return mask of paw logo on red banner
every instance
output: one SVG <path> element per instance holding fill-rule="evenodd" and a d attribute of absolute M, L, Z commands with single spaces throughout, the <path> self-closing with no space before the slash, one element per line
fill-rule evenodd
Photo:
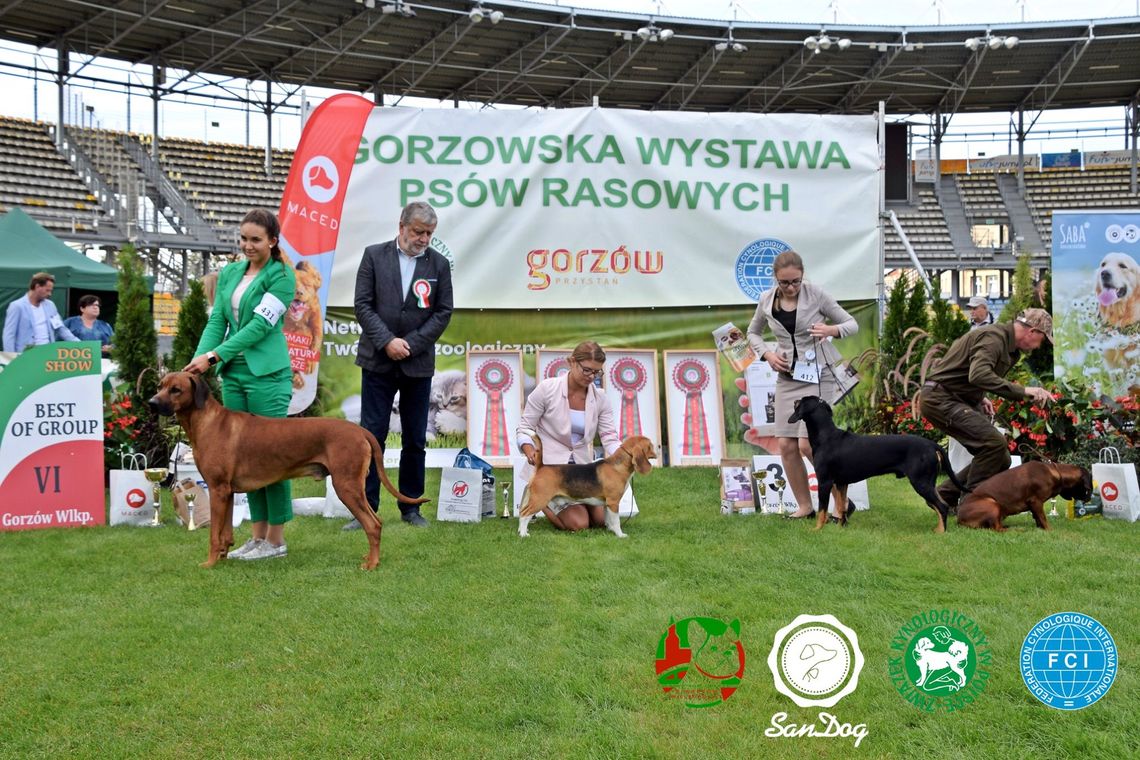
<path fill-rule="evenodd" d="M 143 491 L 136 489 L 132 489 L 126 494 L 125 498 L 127 506 L 132 509 L 136 509 L 140 508 L 146 504 L 147 498 Z"/>
<path fill-rule="evenodd" d="M 1115 502 L 1119 495 L 1119 491 L 1117 486 L 1111 482 L 1105 482 L 1101 487 L 1101 496 L 1104 502 Z"/>
<path fill-rule="evenodd" d="M 467 483 L 462 481 L 456 481 L 452 487 L 452 492 L 453 496 L 461 498 L 467 494 L 469 487 Z"/>
<path fill-rule="evenodd" d="M 318 203 L 326 203 L 330 201 L 336 196 L 339 185 L 339 175 L 336 165 L 326 156 L 320 155 L 312 158 L 306 163 L 302 175 L 302 185 L 307 195 L 314 201 Z"/>

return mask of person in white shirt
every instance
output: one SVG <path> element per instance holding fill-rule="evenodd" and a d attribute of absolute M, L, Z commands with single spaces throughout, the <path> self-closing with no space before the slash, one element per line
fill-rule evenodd
<path fill-rule="evenodd" d="M 3 351 L 19 353 L 29 346 L 46 344 L 57 341 L 76 341 L 80 340 L 65 326 L 55 305 L 50 299 L 54 289 L 55 277 L 47 272 L 37 272 L 31 279 L 28 293 L 8 306 L 3 329 Z"/>

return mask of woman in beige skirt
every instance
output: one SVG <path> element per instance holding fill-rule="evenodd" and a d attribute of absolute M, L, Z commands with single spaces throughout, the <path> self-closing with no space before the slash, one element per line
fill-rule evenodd
<path fill-rule="evenodd" d="M 766 361 L 777 374 L 775 409 L 776 419 L 775 435 L 786 478 L 799 508 L 791 517 L 808 517 L 814 514 L 806 469 L 802 458 L 813 460 L 805 423 L 788 423 L 796 401 L 806 396 L 818 396 L 831 403 L 838 395 L 838 385 L 831 368 L 838 365 L 841 355 L 828 339 L 845 337 L 858 332 L 858 322 L 821 288 L 804 282 L 804 265 L 801 256 L 792 250 L 777 255 L 773 266 L 775 285 L 762 294 L 748 331 L 749 342 L 761 360 Z M 767 343 L 762 336 L 767 326 L 775 338 L 775 343 Z"/>

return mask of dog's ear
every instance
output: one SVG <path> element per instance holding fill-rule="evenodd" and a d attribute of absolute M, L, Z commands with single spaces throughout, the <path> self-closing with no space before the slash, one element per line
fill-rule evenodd
<path fill-rule="evenodd" d="M 644 440 L 639 444 L 635 450 L 635 454 L 633 457 L 633 463 L 638 473 L 645 475 L 652 471 L 652 466 L 649 459 L 652 448 L 648 440 Z"/>
<path fill-rule="evenodd" d="M 196 409 L 203 409 L 206 405 L 210 393 L 208 385 L 204 378 L 192 375 L 190 380 L 193 391 L 194 401 Z"/>

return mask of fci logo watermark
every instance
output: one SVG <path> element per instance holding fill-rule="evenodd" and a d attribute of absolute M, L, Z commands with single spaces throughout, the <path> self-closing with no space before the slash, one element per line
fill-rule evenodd
<path fill-rule="evenodd" d="M 988 639 L 974 620 L 955 610 L 931 610 L 914 616 L 900 628 L 891 641 L 890 648 L 895 654 L 889 658 L 889 671 L 892 682 L 900 695 L 910 703 L 927 712 L 952 712 L 972 703 L 985 689 L 992 657 Z"/>
<path fill-rule="evenodd" d="M 1064 710 L 1078 710 L 1093 704 L 1106 694 L 1114 681 L 1117 670 L 1117 649 L 1113 638 L 1100 622 L 1083 613 L 1065 612 L 1050 615 L 1036 623 L 1027 635 L 1021 648 L 1020 667 L 1023 679 L 1031 694 L 1049 707 Z"/>
<path fill-rule="evenodd" d="M 657 646 L 656 669 L 659 684 L 668 697 L 682 701 L 687 707 L 702 708 L 715 706 L 727 700 L 739 686 L 743 677 L 746 657 L 743 645 L 740 640 L 740 621 L 735 619 L 730 622 L 714 618 L 696 616 L 672 621 L 660 638 Z"/>
<path fill-rule="evenodd" d="M 855 632 L 831 615 L 801 615 L 776 633 L 768 661 L 776 689 L 801 707 L 830 707 L 855 690 L 864 661 Z M 796 738 L 801 737 L 824 738 L 853 738 L 857 748 L 867 733 L 866 723 L 853 724 L 840 721 L 834 714 L 822 711 L 818 713 L 818 723 L 791 723 L 787 712 L 776 712 L 764 734 L 771 738 Z"/>

